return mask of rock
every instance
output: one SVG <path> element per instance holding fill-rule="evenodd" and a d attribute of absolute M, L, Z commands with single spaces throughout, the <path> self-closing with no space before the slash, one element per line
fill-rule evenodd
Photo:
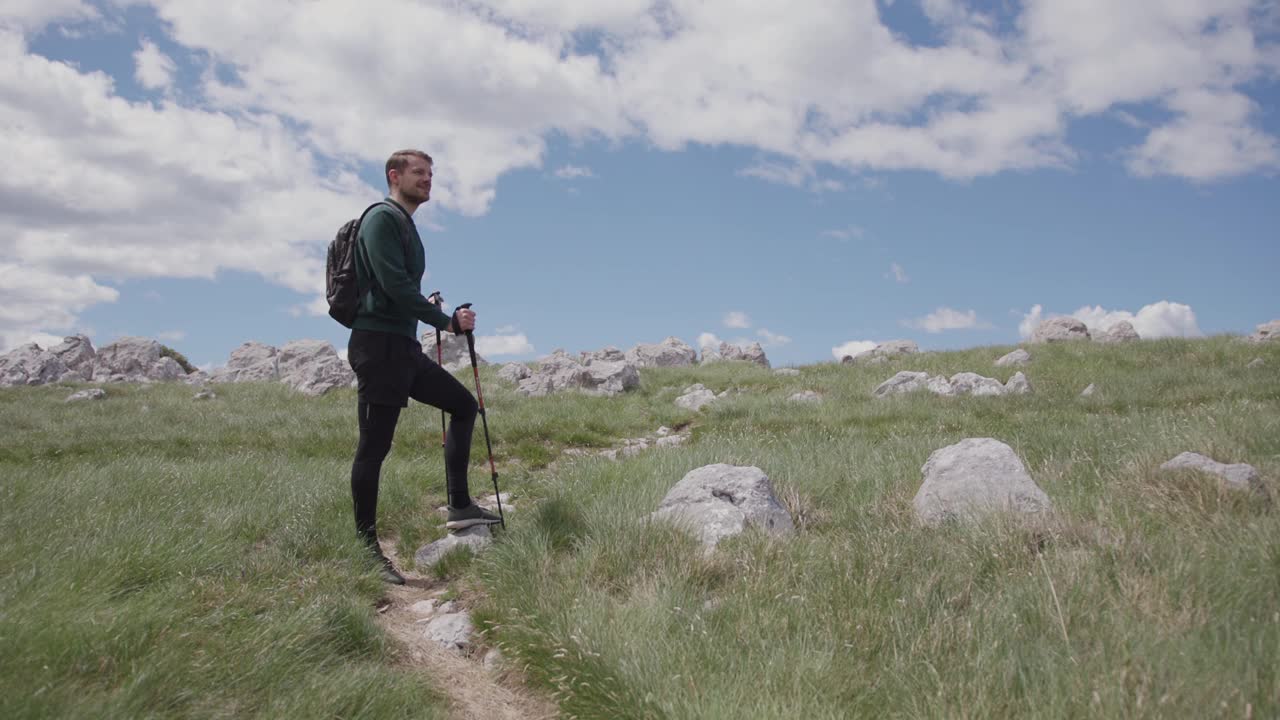
<path fill-rule="evenodd" d="M 1260 324 L 1256 328 L 1255 332 L 1246 339 L 1255 342 L 1265 342 L 1280 339 L 1280 318 L 1272 321 Z"/>
<path fill-rule="evenodd" d="M 1028 365 L 1031 359 L 1030 355 L 1026 350 L 1019 348 L 1003 356 L 994 362 L 996 367 L 1022 367 Z"/>
<path fill-rule="evenodd" d="M 93 367 L 96 361 L 97 354 L 89 338 L 81 334 L 70 336 L 66 336 L 60 345 L 50 348 L 49 352 L 57 356 L 69 370 L 77 376 L 80 380 L 87 381 L 93 377 Z"/>
<path fill-rule="evenodd" d="M 1261 357 L 1257 357 L 1247 364 L 1247 369 L 1254 369 L 1262 367 L 1265 365 L 1264 361 Z"/>
<path fill-rule="evenodd" d="M 1259 473 L 1253 466 L 1244 463 L 1226 464 L 1214 460 L 1206 456 L 1192 452 L 1183 452 L 1160 466 L 1163 471 L 1190 470 L 1212 474 L 1222 479 L 1224 485 L 1229 489 L 1250 491 L 1265 495 L 1266 490 Z"/>
<path fill-rule="evenodd" d="M 172 357 L 164 356 L 155 362 L 148 370 L 144 377 L 149 380 L 158 381 L 168 381 L 180 379 L 186 375 L 185 371 L 179 363 Z"/>
<path fill-rule="evenodd" d="M 498 372 L 497 375 L 499 379 L 515 384 L 528 377 L 532 374 L 531 370 L 525 364 L 512 362 L 504 364 Z"/>
<path fill-rule="evenodd" d="M 313 397 L 322 395 L 332 389 L 348 387 L 355 376 L 348 362 L 341 359 L 331 344 L 320 340 L 296 340 L 282 347 L 276 357 L 280 381 L 305 395 Z"/>
<path fill-rule="evenodd" d="M 1068 341 L 1075 340 L 1090 340 L 1091 336 L 1087 327 L 1084 323 L 1073 317 L 1055 317 L 1043 321 L 1035 330 L 1031 338 L 1031 342 L 1035 343 Z"/>
<path fill-rule="evenodd" d="M 94 381 L 130 381 L 134 382 L 153 379 L 173 379 L 185 374 L 172 358 L 162 358 L 162 345 L 153 339 L 135 337 L 123 337 L 98 350 L 95 364 Z M 173 366 L 177 366 L 177 375 L 173 374 Z M 162 362 L 167 359 L 172 365 Z"/>
<path fill-rule="evenodd" d="M 907 393 L 928 388 L 930 380 L 928 373 L 911 371 L 900 371 L 891 378 L 880 384 L 873 392 L 874 397 L 881 398 L 895 394 Z"/>
<path fill-rule="evenodd" d="M 456 335 L 450 332 L 441 332 L 441 353 L 443 361 L 440 365 L 450 372 L 455 372 L 460 369 L 470 367 L 470 356 L 465 334 Z M 435 328 L 430 328 L 421 335 L 421 345 L 422 351 L 432 362 L 437 362 L 436 333 Z M 477 352 L 476 360 L 477 366 L 484 366 L 490 364 Z"/>
<path fill-rule="evenodd" d="M 640 368 L 649 367 L 681 367 L 694 365 L 697 358 L 697 353 L 692 347 L 675 337 L 668 337 L 659 344 L 639 344 L 629 350 L 625 354 L 625 360 Z"/>
<path fill-rule="evenodd" d="M 70 403 L 86 400 L 99 400 L 107 398 L 104 390 L 97 388 L 91 388 L 76 392 L 66 398 L 64 402 Z"/>
<path fill-rule="evenodd" d="M 716 394 L 699 383 L 686 388 L 680 396 L 675 401 L 678 406 L 694 411 L 698 411 L 703 407 L 717 399 Z"/>
<path fill-rule="evenodd" d="M 1081 393 L 1081 397 L 1091 397 L 1096 393 L 1097 389 L 1095 384 L 1090 383 Z"/>
<path fill-rule="evenodd" d="M 1033 482 L 1019 458 L 1008 445 L 992 438 L 971 438 L 933 452 L 922 469 L 924 481 L 912 502 L 917 516 L 926 525 L 935 526 L 949 519 L 970 520 L 992 512 L 1006 511 L 1032 515 L 1049 511 L 1052 505 L 1047 495 Z"/>
<path fill-rule="evenodd" d="M 43 350 L 34 342 L 19 347 L 0 357 L 0 386 L 41 385 L 57 381 L 68 373 L 68 368 L 56 354 Z"/>
<path fill-rule="evenodd" d="M 730 344 L 723 341 L 718 348 L 708 353 L 708 348 L 703 347 L 703 363 L 722 361 L 746 361 L 761 365 L 768 368 L 770 364 L 761 345 L 756 341 L 745 347 Z"/>
<path fill-rule="evenodd" d="M 920 350 L 916 342 L 908 340 L 891 340 L 877 345 L 876 347 L 859 353 L 855 355 L 842 357 L 842 363 L 865 364 L 881 364 L 905 356 L 919 354 Z"/>
<path fill-rule="evenodd" d="M 654 434 L 658 437 L 664 437 L 671 434 L 671 429 L 665 426 L 660 426 Z"/>
<path fill-rule="evenodd" d="M 465 651 L 471 644 L 470 637 L 473 629 L 469 614 L 465 612 L 447 613 L 440 615 L 427 624 L 425 632 L 426 637 L 438 643 L 445 648 L 458 651 Z"/>
<path fill-rule="evenodd" d="M 1029 381 L 1023 373 L 1019 371 L 1014 374 L 1004 386 L 1006 394 L 1028 394 L 1032 393 L 1032 388 Z"/>
<path fill-rule="evenodd" d="M 926 384 L 926 389 L 936 395 L 949 397 L 957 394 L 955 389 L 947 378 L 940 375 L 929 378 Z"/>
<path fill-rule="evenodd" d="M 1137 341 L 1140 337 L 1133 325 L 1127 321 L 1120 321 L 1106 328 L 1094 338 L 1096 341 L 1104 343 L 1119 343 Z"/>
<path fill-rule="evenodd" d="M 799 370 L 794 368 L 778 368 L 774 370 L 775 375 L 786 376 L 798 376 L 801 374 Z"/>
<path fill-rule="evenodd" d="M 496 648 L 490 648 L 484 655 L 482 659 L 482 666 L 488 671 L 495 672 L 502 668 L 503 657 L 500 651 Z"/>
<path fill-rule="evenodd" d="M 821 402 L 822 398 L 817 392 L 809 390 L 791 395 L 787 400 L 794 402 L 810 402 L 812 403 Z"/>
<path fill-rule="evenodd" d="M 277 360 L 278 350 L 274 347 L 253 341 L 244 343 L 231 353 L 227 365 L 210 373 L 210 382 L 242 382 L 275 381 L 279 379 Z"/>
<path fill-rule="evenodd" d="M 435 599 L 419 600 L 410 606 L 410 611 L 418 615 L 425 616 L 432 615 L 435 611 L 435 607 L 436 603 Z"/>
<path fill-rule="evenodd" d="M 193 396 L 193 400 L 197 400 L 199 401 L 216 399 L 217 395 L 211 390 L 206 388 L 199 391 Z"/>
<path fill-rule="evenodd" d="M 583 376 L 583 388 L 588 394 L 608 396 L 615 396 L 640 385 L 640 378 L 636 364 L 626 361 L 601 361 L 597 360 L 585 368 L 586 372 Z"/>
<path fill-rule="evenodd" d="M 661 448 L 667 448 L 680 446 L 688 439 L 687 435 L 676 434 L 678 435 L 671 435 L 659 438 L 656 441 L 655 446 Z"/>
<path fill-rule="evenodd" d="M 994 379 L 970 372 L 962 372 L 952 376 L 949 381 L 954 391 L 958 395 L 989 396 L 1000 396 L 1006 393 L 1004 384 Z"/>
<path fill-rule="evenodd" d="M 180 381 L 186 384 L 202 387 L 210 382 L 210 378 L 208 374 L 201 370 L 197 369 L 180 378 Z"/>
<path fill-rule="evenodd" d="M 457 612 L 457 602 L 450 600 L 441 603 L 437 609 L 439 613 L 447 614 Z M 442 590 L 437 593 L 436 598 L 445 591 Z"/>
<path fill-rule="evenodd" d="M 627 361 L 626 354 L 617 347 L 610 345 L 598 351 L 584 351 L 580 353 L 580 363 L 585 366 L 589 366 L 595 362 L 620 362 Z M 658 346 L 646 346 L 649 347 L 660 347 Z"/>
<path fill-rule="evenodd" d="M 541 360 L 529 377 L 520 381 L 517 387 L 517 392 L 525 396 L 538 397 L 565 390 L 579 388 L 592 382 L 586 368 L 562 350 L 557 349 L 549 356 Z"/>
<path fill-rule="evenodd" d="M 488 547 L 492 542 L 492 535 L 487 525 L 477 525 L 447 535 L 443 538 L 428 544 L 418 549 L 414 557 L 415 565 L 423 569 L 431 567 L 440 561 L 444 555 L 458 547 L 466 547 L 477 553 Z"/>
<path fill-rule="evenodd" d="M 501 498 L 502 507 L 504 511 L 514 509 L 513 496 L 510 492 L 501 492 L 499 497 L 492 494 L 490 494 L 479 497 L 474 501 L 479 505 L 493 512 L 497 512 L 498 502 L 498 497 Z"/>
<path fill-rule="evenodd" d="M 770 480 L 758 467 L 712 464 L 689 471 L 667 494 L 651 517 L 674 520 L 695 532 L 708 550 L 715 547 L 723 538 L 738 534 L 748 527 L 755 527 L 774 535 L 785 535 L 795 532 L 792 519 L 777 498 Z"/>

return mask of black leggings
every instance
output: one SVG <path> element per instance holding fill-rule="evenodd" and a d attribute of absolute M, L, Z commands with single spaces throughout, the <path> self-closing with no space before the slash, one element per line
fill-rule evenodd
<path fill-rule="evenodd" d="M 454 376 L 433 363 L 427 363 L 415 376 L 408 395 L 415 400 L 442 409 L 451 415 L 445 444 L 446 484 L 450 506 L 465 507 L 471 503 L 467 478 L 472 436 L 478 408 L 475 398 Z M 359 441 L 351 474 L 351 486 L 357 531 L 366 542 L 376 543 L 376 510 L 381 466 L 391 447 L 401 408 L 394 405 L 372 404 L 362 400 L 358 402 Z"/>

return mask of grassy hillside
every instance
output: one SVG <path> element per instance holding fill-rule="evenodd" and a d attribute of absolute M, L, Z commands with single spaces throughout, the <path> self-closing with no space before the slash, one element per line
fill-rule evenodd
<path fill-rule="evenodd" d="M 1217 339 L 1033 348 L 1031 397 L 871 399 L 870 390 L 898 370 L 974 371 L 1004 380 L 1013 372 L 991 366 L 1008 347 L 930 354 L 877 367 L 813 366 L 790 378 L 742 364 L 642 371 L 642 388 L 617 399 L 564 395 L 526 400 L 486 372 L 485 393 L 503 486 L 521 495 L 508 532 L 484 556 L 448 565 L 494 643 L 577 717 L 715 718 L 768 717 L 1276 717 L 1280 708 L 1280 517 L 1270 504 L 1220 490 L 1207 478 L 1157 473 L 1157 466 L 1185 449 L 1256 465 L 1280 500 L 1280 349 Z M 436 717 L 443 705 L 428 680 L 407 672 L 372 620 L 382 588 L 352 538 L 347 474 L 355 440 L 354 397 L 350 390 L 307 400 L 279 386 L 219 386 L 217 400 L 196 403 L 185 386 L 110 387 L 107 401 L 64 405 L 69 388 L 0 389 L 0 523 L 0 716 L 102 716 Z M 1057 509 L 1048 523 L 1033 530 L 997 519 L 977 526 L 918 527 L 910 507 L 929 453 L 966 437 L 993 437 L 1012 445 Z M 688 470 L 714 462 L 756 465 L 769 474 L 800 530 L 782 542 L 748 532 L 705 556 L 692 538 L 646 517 Z M 444 502 L 438 412 L 417 407 L 406 412 L 383 478 L 380 524 L 404 557 L 440 532 L 435 507 Z M 620 460 L 561 455 L 569 447 L 599 448 L 689 423 L 689 443 Z M 738 391 L 695 414 L 673 404 L 681 389 L 694 382 Z M 478 427 L 472 481 L 476 493 L 490 486 Z M 825 400 L 813 406 L 785 402 L 800 390 L 817 390 Z M 1077 396 L 1090 382 L 1100 389 L 1092 399 Z"/>

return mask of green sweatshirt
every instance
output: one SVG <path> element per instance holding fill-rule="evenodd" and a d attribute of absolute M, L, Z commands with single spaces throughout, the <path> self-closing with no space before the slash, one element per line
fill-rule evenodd
<path fill-rule="evenodd" d="M 373 287 L 363 298 L 352 328 L 398 334 L 417 340 L 417 324 L 419 320 L 442 330 L 448 329 L 451 319 L 422 295 L 420 285 L 425 269 L 425 255 L 422 243 L 412 219 L 399 204 L 388 198 L 383 205 L 374 208 L 364 217 L 359 230 L 359 250 L 356 254 L 356 268 L 359 287 Z M 401 233 L 408 233 L 408 256 Z"/>

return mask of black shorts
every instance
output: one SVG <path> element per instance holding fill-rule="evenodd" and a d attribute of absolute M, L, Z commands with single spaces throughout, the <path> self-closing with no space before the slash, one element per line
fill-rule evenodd
<path fill-rule="evenodd" d="M 398 334 L 356 329 L 351 332 L 348 348 L 348 362 L 357 376 L 359 400 L 370 404 L 406 407 L 410 397 L 438 407 L 455 404 L 454 400 L 461 401 L 460 395 L 470 398 L 470 394 L 455 377 L 423 353 L 420 342 Z"/>

